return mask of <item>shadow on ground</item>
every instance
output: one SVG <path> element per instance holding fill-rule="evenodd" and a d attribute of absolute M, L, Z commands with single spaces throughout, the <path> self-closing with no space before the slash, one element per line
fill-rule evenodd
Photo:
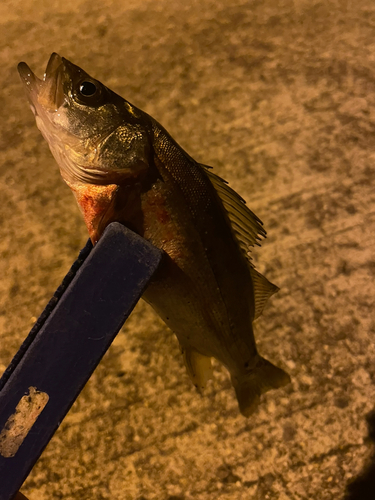
<path fill-rule="evenodd" d="M 352 482 L 348 484 L 345 500 L 373 500 L 375 497 L 375 448 L 370 462 L 364 470 L 363 473 Z M 375 409 L 366 416 L 369 434 L 367 439 L 375 445 Z"/>

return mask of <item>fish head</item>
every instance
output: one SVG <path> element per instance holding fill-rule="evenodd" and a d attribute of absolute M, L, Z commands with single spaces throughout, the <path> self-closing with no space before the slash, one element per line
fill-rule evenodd
<path fill-rule="evenodd" d="M 18 68 L 37 126 L 48 143 L 51 151 L 59 166 L 62 177 L 72 189 L 83 212 L 92 239 L 96 240 L 100 231 L 95 227 L 113 201 L 119 186 L 133 183 L 145 175 L 149 167 L 151 150 L 148 115 L 139 110 L 74 64 L 53 52 L 48 62 L 43 79 L 39 79 L 25 62 L 20 62 Z"/>

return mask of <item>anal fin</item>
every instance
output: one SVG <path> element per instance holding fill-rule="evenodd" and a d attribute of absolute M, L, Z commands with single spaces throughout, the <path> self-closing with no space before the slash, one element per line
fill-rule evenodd
<path fill-rule="evenodd" d="M 195 386 L 199 390 L 204 389 L 209 379 L 212 378 L 212 369 L 211 358 L 201 354 L 197 351 L 190 348 L 181 346 L 181 350 L 188 375 Z"/>

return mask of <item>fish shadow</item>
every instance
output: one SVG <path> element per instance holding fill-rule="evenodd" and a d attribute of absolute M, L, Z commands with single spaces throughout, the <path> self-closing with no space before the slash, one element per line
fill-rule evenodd
<path fill-rule="evenodd" d="M 364 469 L 360 476 L 359 476 L 347 485 L 347 491 L 344 500 L 375 500 L 375 450 L 374 450 L 369 464 Z M 367 439 L 375 445 L 375 409 L 368 414 L 366 416 L 369 434 Z"/>

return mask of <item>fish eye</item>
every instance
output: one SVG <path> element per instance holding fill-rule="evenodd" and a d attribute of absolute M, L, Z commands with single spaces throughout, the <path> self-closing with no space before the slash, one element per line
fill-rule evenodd
<path fill-rule="evenodd" d="M 92 97 L 96 94 L 97 90 L 97 86 L 92 82 L 88 81 L 83 81 L 79 86 L 79 91 L 82 96 L 87 97 Z"/>
<path fill-rule="evenodd" d="M 77 83 L 73 91 L 76 100 L 81 104 L 93 107 L 96 107 L 100 105 L 104 98 L 103 87 L 100 83 L 94 80 L 89 79 L 85 79 Z"/>

